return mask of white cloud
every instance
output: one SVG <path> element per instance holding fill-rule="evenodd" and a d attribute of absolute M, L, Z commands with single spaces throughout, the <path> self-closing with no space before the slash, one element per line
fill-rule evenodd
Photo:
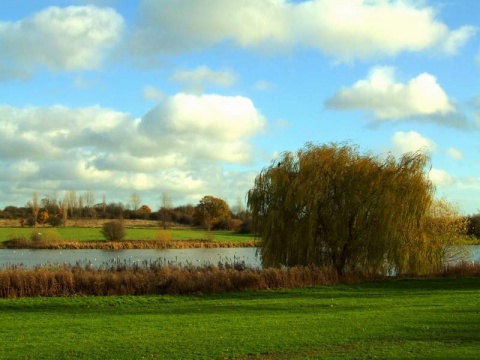
<path fill-rule="evenodd" d="M 350 110 L 361 109 L 373 111 L 375 118 L 379 120 L 387 120 L 407 118 L 418 116 L 436 116 L 444 117 L 456 111 L 455 107 L 437 81 L 435 77 L 427 73 L 423 73 L 405 83 L 397 82 L 395 75 L 395 69 L 391 67 L 375 67 L 371 71 L 367 79 L 358 81 L 349 88 L 343 88 L 325 103 L 327 107 L 339 110 Z"/>
<path fill-rule="evenodd" d="M 477 30 L 474 26 L 465 26 L 461 28 L 451 32 L 446 38 L 443 45 L 443 49 L 445 53 L 450 54 L 456 54 L 460 48 L 464 46 L 468 40 L 476 34 Z"/>
<path fill-rule="evenodd" d="M 425 137 L 414 131 L 404 132 L 399 131 L 395 133 L 392 137 L 392 141 L 395 153 L 403 154 L 409 152 L 423 151 L 424 152 L 430 153 L 435 151 L 437 147 L 436 143 L 430 139 Z"/>
<path fill-rule="evenodd" d="M 160 90 L 153 86 L 149 85 L 148 85 L 144 87 L 143 92 L 143 98 L 147 100 L 158 101 L 162 100 L 164 97 L 164 93 Z"/>
<path fill-rule="evenodd" d="M 237 76 L 232 71 L 228 70 L 213 71 L 208 66 L 200 66 L 193 70 L 178 70 L 172 74 L 172 80 L 180 83 L 184 85 L 188 91 L 196 93 L 202 93 L 207 84 L 211 84 L 223 87 L 228 87 L 235 83 Z"/>
<path fill-rule="evenodd" d="M 295 46 L 301 46 L 314 48 L 343 62 L 349 62 L 358 59 L 369 59 L 381 56 L 393 56 L 404 51 L 420 51 L 428 49 L 436 49 L 450 54 L 455 53 L 475 32 L 475 28 L 467 25 L 455 30 L 450 30 L 445 24 L 438 20 L 436 11 L 420 1 L 384 0 L 314 0 L 299 2 L 283 0 L 238 0 L 234 1 L 212 0 L 143 0 L 141 4 L 140 19 L 131 39 L 135 54 L 147 55 L 177 53 L 212 46 L 230 41 L 244 48 L 266 48 L 277 51 Z"/>
<path fill-rule="evenodd" d="M 53 7 L 47 8 L 27 18 L 14 22 L 0 22 L 0 46 L 2 53 L 0 60 L 0 78 L 18 77 L 27 78 L 37 66 L 43 66 L 55 71 L 71 71 L 96 69 L 100 66 L 108 50 L 119 42 L 124 26 L 123 18 L 112 9 L 89 6 L 73 6 L 65 8 Z"/>
<path fill-rule="evenodd" d="M 451 158 L 458 161 L 463 160 L 464 156 L 464 154 L 459 150 L 455 148 L 451 147 L 450 147 L 446 149 L 446 154 Z"/>
<path fill-rule="evenodd" d="M 452 186 L 456 181 L 454 177 L 450 174 L 444 170 L 432 168 L 429 173 L 429 178 L 435 186 L 442 188 L 444 188 Z"/>
<path fill-rule="evenodd" d="M 229 97 L 212 94 L 196 95 L 179 93 L 156 107 L 142 119 L 141 129 L 150 136 L 176 136 L 181 135 L 181 140 L 188 144 L 190 138 L 201 139 L 207 143 L 211 141 L 220 142 L 234 141 L 254 135 L 264 128 L 266 121 L 253 104 L 250 99 L 241 96 Z"/>
<path fill-rule="evenodd" d="M 236 179 L 230 179 L 223 163 L 234 165 L 251 163 L 253 158 L 250 138 L 262 131 L 266 125 L 266 121 L 248 98 L 213 95 L 194 96 L 181 93 L 164 100 L 141 119 L 137 119 L 129 114 L 97 106 L 81 108 L 69 108 L 64 106 L 15 108 L 7 105 L 0 106 L 0 184 L 2 189 L 8 188 L 12 195 L 2 200 L 8 203 L 15 203 L 14 196 L 28 198 L 33 190 L 58 191 L 72 188 L 78 191 L 89 189 L 105 192 L 109 196 L 128 198 L 128 193 L 134 190 L 140 191 L 150 198 L 154 198 L 163 191 L 171 192 L 172 196 L 183 201 L 208 194 L 215 194 L 219 196 L 243 196 L 248 189 L 245 185 L 245 174 L 240 170 Z"/>

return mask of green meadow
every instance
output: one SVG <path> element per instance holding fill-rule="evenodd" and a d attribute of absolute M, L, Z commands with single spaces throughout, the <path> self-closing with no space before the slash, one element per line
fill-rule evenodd
<path fill-rule="evenodd" d="M 480 350 L 480 277 L 475 277 L 414 280 L 392 280 L 351 285 L 325 286 L 297 289 L 188 296 L 88 297 L 0 299 L 0 359 L 327 359 L 476 359 Z"/>
<path fill-rule="evenodd" d="M 250 234 L 239 234 L 229 231 L 211 231 L 210 233 L 201 229 L 174 229 L 162 231 L 157 228 L 126 228 L 126 240 L 154 240 L 166 234 L 173 240 L 185 241 L 188 240 L 200 240 L 211 239 L 221 242 L 232 242 L 253 241 L 254 237 Z M 64 240 L 80 242 L 83 241 L 94 241 L 105 240 L 101 232 L 101 228 L 76 227 L 44 228 L 40 227 L 36 228 L 23 228 L 5 227 L 0 229 L 0 242 L 17 237 L 21 237 L 30 238 L 33 232 L 38 232 L 54 238 L 54 240 Z"/>

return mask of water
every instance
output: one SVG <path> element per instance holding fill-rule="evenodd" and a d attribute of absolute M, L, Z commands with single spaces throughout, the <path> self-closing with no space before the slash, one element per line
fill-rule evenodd
<path fill-rule="evenodd" d="M 0 268 L 16 265 L 20 265 L 26 268 L 31 268 L 36 266 L 55 265 L 75 265 L 76 263 L 87 264 L 97 267 L 109 262 L 116 261 L 130 265 L 141 264 L 145 262 L 152 262 L 160 260 L 162 263 L 181 266 L 192 265 L 217 265 L 220 263 L 227 264 L 240 264 L 244 263 L 246 266 L 255 268 L 261 266 L 260 258 L 256 256 L 256 248 L 203 248 L 199 249 L 170 249 L 160 250 L 156 249 L 136 250 L 48 250 L 22 249 L 0 249 Z"/>
<path fill-rule="evenodd" d="M 27 268 L 38 266 L 67 264 L 74 265 L 78 262 L 91 265 L 97 267 L 112 261 L 116 261 L 130 265 L 136 264 L 140 265 L 144 262 L 151 262 L 160 260 L 162 263 L 181 266 L 192 265 L 196 266 L 225 264 L 240 264 L 244 263 L 246 267 L 261 268 L 260 258 L 256 254 L 257 248 L 204 248 L 202 249 L 171 249 L 159 250 L 155 249 L 137 250 L 43 250 L 21 249 L 0 249 L 0 268 L 15 265 L 20 265 Z M 468 261 L 480 262 L 480 245 L 465 246 L 470 253 Z"/>

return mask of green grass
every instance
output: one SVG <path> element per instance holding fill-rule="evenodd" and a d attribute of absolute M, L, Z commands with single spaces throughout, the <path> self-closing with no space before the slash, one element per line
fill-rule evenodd
<path fill-rule="evenodd" d="M 275 291 L 235 293 L 185 297 L 173 296 L 43 298 L 0 299 L 0 359 L 225 359 L 373 359 L 477 359 L 480 348 L 480 278 L 444 278 L 442 279 L 389 281 L 348 286 L 344 285 Z"/>
<path fill-rule="evenodd" d="M 0 242 L 10 239 L 10 238 L 23 236 L 29 239 L 33 231 L 46 233 L 57 232 L 62 240 L 77 241 L 87 241 L 104 240 L 103 236 L 100 228 L 88 228 L 82 227 L 78 228 L 72 227 L 51 229 L 53 228 L 0 228 Z M 174 229 L 172 230 L 167 230 L 171 235 L 171 240 L 195 240 L 212 238 L 216 241 L 225 242 L 238 242 L 255 240 L 251 234 L 238 234 L 228 231 L 212 231 L 210 236 L 205 230 L 197 229 Z M 143 228 L 126 228 L 126 240 L 155 240 L 159 229 Z"/>

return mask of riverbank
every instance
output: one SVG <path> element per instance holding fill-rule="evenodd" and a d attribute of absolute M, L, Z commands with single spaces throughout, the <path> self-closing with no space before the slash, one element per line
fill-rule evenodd
<path fill-rule="evenodd" d="M 100 228 L 76 227 L 54 228 L 11 228 L 0 228 L 0 248 L 21 249 L 95 249 L 113 250 L 128 249 L 168 249 L 230 247 L 251 247 L 259 245 L 253 234 L 241 234 L 230 231 L 212 231 L 208 232 L 203 229 L 193 228 L 169 229 L 165 230 L 157 228 L 126 228 L 126 236 L 124 241 L 105 241 Z"/>
<path fill-rule="evenodd" d="M 81 242 L 75 241 L 50 241 L 46 240 L 34 241 L 21 238 L 0 242 L 0 248 L 9 249 L 39 249 L 62 250 L 92 249 L 105 250 L 122 250 L 145 249 L 182 249 L 205 248 L 234 248 L 255 247 L 259 244 L 255 241 L 239 241 L 235 242 L 208 240 L 188 240 L 184 241 L 180 240 L 135 240 L 113 241 L 85 241 Z"/>
<path fill-rule="evenodd" d="M 239 292 L 189 296 L 115 296 L 0 299 L 0 354 L 3 359 L 147 359 L 287 359 L 326 358 L 331 359 L 364 358 L 403 359 L 407 358 L 476 359 L 480 345 L 478 299 L 479 277 L 449 277 L 434 279 L 395 279 L 351 285 L 319 286 L 305 288 Z"/>

